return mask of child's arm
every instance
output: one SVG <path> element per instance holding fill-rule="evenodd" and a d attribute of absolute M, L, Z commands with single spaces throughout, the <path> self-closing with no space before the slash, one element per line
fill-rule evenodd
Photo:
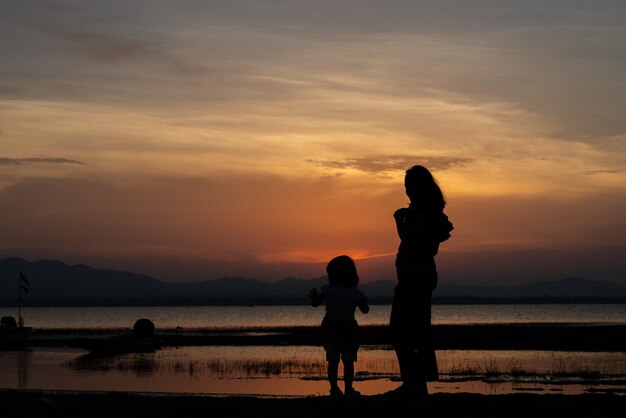
<path fill-rule="evenodd" d="M 309 296 L 311 304 L 314 308 L 322 304 L 325 300 L 326 296 L 324 293 L 320 292 L 318 294 L 318 290 L 317 288 L 313 288 L 309 290 Z"/>

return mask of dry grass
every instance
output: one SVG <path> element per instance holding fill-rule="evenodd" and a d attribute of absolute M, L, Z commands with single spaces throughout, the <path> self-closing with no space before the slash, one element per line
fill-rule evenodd
<path fill-rule="evenodd" d="M 622 366 L 581 363 L 575 359 L 559 357 L 553 357 L 549 368 L 545 370 L 527 367 L 521 362 L 514 360 L 504 363 L 488 358 L 481 362 L 466 360 L 459 364 L 452 363 L 442 374 L 453 377 L 458 377 L 515 378 L 539 377 L 549 379 L 579 379 L 590 380 L 608 378 L 616 378 L 621 379 L 626 378 L 626 371 Z"/>

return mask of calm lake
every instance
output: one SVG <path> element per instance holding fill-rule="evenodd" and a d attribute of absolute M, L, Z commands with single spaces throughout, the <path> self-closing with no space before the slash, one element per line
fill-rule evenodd
<path fill-rule="evenodd" d="M 83 350 L 72 348 L 33 347 L 22 351 L 0 351 L 0 388 L 25 389 L 118 391 L 218 394 L 253 394 L 263 396 L 291 396 L 324 395 L 328 392 L 323 348 L 311 346 L 206 346 L 202 347 L 167 347 L 152 353 L 139 353 L 102 357 L 94 356 Z M 528 393 L 552 393 L 573 394 L 596 392 L 626 393 L 626 352 L 603 353 L 528 351 L 444 350 L 437 352 L 442 381 L 429 383 L 430 392 L 465 392 L 489 394 Z M 39 329 L 64 329 L 131 328 L 135 320 L 143 317 L 151 319 L 159 329 L 182 327 L 187 329 L 220 328 L 273 327 L 300 325 L 319 325 L 324 314 L 324 307 L 294 306 L 230 306 L 226 307 L 141 307 L 23 308 L 22 313 L 27 325 Z M 597 323 L 626 324 L 626 304 L 609 305 L 433 305 L 433 323 L 438 324 L 535 323 Z M 398 386 L 398 369 L 394 352 L 387 347 L 371 347 L 363 346 L 355 367 L 357 374 L 355 386 L 365 395 L 382 393 Z M 382 325 L 388 323 L 391 306 L 373 306 L 369 314 L 356 316 L 361 325 Z M 17 315 L 16 308 L 0 308 L 0 315 Z"/>

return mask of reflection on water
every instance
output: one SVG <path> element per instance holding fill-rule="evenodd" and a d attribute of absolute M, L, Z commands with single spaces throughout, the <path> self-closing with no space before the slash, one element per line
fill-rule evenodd
<path fill-rule="evenodd" d="M 159 368 L 158 363 L 154 357 L 154 353 L 139 353 L 135 354 L 121 356 L 117 355 L 105 355 L 83 354 L 62 365 L 68 367 L 80 373 L 93 373 L 98 372 L 105 373 L 114 371 L 117 372 L 130 372 L 140 376 L 152 376 Z M 182 370 L 174 370 L 179 373 Z"/>
<path fill-rule="evenodd" d="M 322 361 L 295 357 L 282 359 L 274 358 L 252 359 L 248 358 L 227 360 L 214 358 L 199 360 L 156 359 L 155 353 L 139 353 L 121 356 L 95 356 L 91 354 L 82 355 L 64 365 L 78 372 L 99 372 L 103 373 L 112 372 L 132 373 L 138 375 L 152 375 L 156 373 L 183 374 L 209 376 L 220 379 L 245 378 L 267 378 L 274 377 L 322 375 L 326 370 L 326 365 Z"/>
<path fill-rule="evenodd" d="M 66 349 L 45 349 L 0 352 L 0 387 L 24 389 L 89 390 L 229 394 L 306 395 L 326 394 L 327 386 L 323 348 L 315 347 L 249 347 L 194 347 L 168 348 L 152 353 L 139 353 L 114 356 L 95 356 L 80 350 Z M 533 392 L 581 393 L 592 390 L 623 393 L 626 386 L 626 356 L 622 353 L 569 353 L 559 352 L 469 351 L 452 350 L 438 352 L 442 381 L 429 384 L 431 392 L 468 392 L 490 394 Z M 357 388 L 364 394 L 378 394 L 398 386 L 398 370 L 393 351 L 370 347 L 360 350 L 356 368 Z"/>
<path fill-rule="evenodd" d="M 30 351 L 25 350 L 15 351 L 15 362 L 17 367 L 16 380 L 16 388 L 20 389 L 24 389 L 28 388 L 29 380 L 29 372 L 32 355 Z M 0 368 L 4 374 L 5 371 L 4 368 Z"/>

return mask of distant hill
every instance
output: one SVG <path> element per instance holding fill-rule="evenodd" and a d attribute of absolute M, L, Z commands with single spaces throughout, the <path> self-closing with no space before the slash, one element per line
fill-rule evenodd
<path fill-rule="evenodd" d="M 61 304 L 133 304 L 165 303 L 170 304 L 215 304 L 225 302 L 246 304 L 263 303 L 306 303 L 308 289 L 318 287 L 327 282 L 326 276 L 310 280 L 288 278 L 272 283 L 250 278 L 233 277 L 188 283 L 164 282 L 144 275 L 121 271 L 97 269 L 86 265 L 70 265 L 54 260 L 27 261 L 20 258 L 0 259 L 0 305 L 14 305 L 17 299 L 17 285 L 20 270 L 27 275 L 31 284 L 31 292 L 27 297 L 32 305 Z M 567 278 L 551 282 L 546 281 L 514 286 L 465 286 L 441 282 L 434 295 L 441 297 L 512 298 L 527 297 L 536 298 L 548 295 L 554 297 L 601 297 L 626 298 L 626 287 L 609 282 L 591 281 L 580 278 Z M 380 300 L 388 302 L 392 295 L 396 283 L 386 280 L 361 284 L 362 289 L 372 301 Z"/>
<path fill-rule="evenodd" d="M 166 290 L 167 284 L 143 275 L 120 271 L 96 269 L 86 265 L 78 265 L 70 266 L 62 262 L 54 260 L 43 260 L 31 262 L 18 258 L 7 258 L 0 261 L 0 298 L 16 297 L 18 276 L 21 270 L 27 276 L 31 286 L 31 293 L 28 298 L 71 298 L 76 297 L 99 298 L 115 298 L 129 296 L 139 296 L 152 297 L 163 294 Z"/>

